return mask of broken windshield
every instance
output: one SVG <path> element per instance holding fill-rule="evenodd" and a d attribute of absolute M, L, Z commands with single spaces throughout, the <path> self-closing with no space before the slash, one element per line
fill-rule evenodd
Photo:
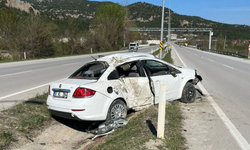
<path fill-rule="evenodd" d="M 79 69 L 70 76 L 69 78 L 78 79 L 83 79 L 98 80 L 108 67 L 108 64 L 105 62 L 100 62 L 96 61 L 98 62 L 93 62 L 86 64 Z"/>

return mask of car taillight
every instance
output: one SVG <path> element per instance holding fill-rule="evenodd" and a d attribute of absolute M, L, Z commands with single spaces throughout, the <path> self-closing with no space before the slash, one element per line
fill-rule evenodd
<path fill-rule="evenodd" d="M 96 92 L 96 91 L 90 89 L 84 88 L 77 88 L 74 93 L 73 96 L 73 97 L 77 98 L 81 98 L 93 96 Z"/>

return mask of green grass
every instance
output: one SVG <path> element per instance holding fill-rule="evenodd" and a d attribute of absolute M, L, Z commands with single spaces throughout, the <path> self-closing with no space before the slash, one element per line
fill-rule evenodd
<path fill-rule="evenodd" d="M 24 134 L 26 135 L 33 136 L 32 131 L 36 130 L 40 130 L 45 124 L 52 120 L 47 108 L 46 102 L 47 96 L 46 92 L 45 94 L 41 95 L 39 95 L 33 98 L 19 104 L 18 104 L 7 110 L 0 112 L 0 121 L 1 119 L 0 126 L 0 149 L 4 149 L 8 148 L 9 144 L 17 139 L 20 135 Z"/>
<path fill-rule="evenodd" d="M 187 149 L 185 146 L 186 139 L 183 137 L 181 132 L 182 130 L 182 119 L 183 119 L 180 108 L 179 103 L 175 102 L 176 103 L 172 103 L 172 105 L 167 105 L 166 108 L 166 120 L 168 120 L 168 124 L 167 122 L 166 127 L 165 137 L 168 137 L 164 140 L 166 144 L 167 145 L 169 150 L 183 150 Z"/>
<path fill-rule="evenodd" d="M 172 64 L 174 63 L 173 59 L 171 57 L 171 48 L 168 52 L 167 54 L 166 48 L 162 50 L 162 56 L 163 56 L 165 57 L 161 59 Z M 153 53 L 152 54 L 152 55 L 157 56 L 159 54 L 160 50 L 158 50 Z"/>
<path fill-rule="evenodd" d="M 155 56 L 159 54 L 159 50 L 155 51 L 151 54 Z"/>
<path fill-rule="evenodd" d="M 137 116 L 130 119 L 127 125 L 117 130 L 104 138 L 101 143 L 94 145 L 89 146 L 89 149 L 94 150 L 112 150 L 116 149 L 123 150 L 133 149 L 148 150 L 145 143 L 151 140 L 157 140 L 157 127 L 158 105 L 155 106 L 151 106 L 140 113 L 139 111 Z M 156 147 L 160 150 L 183 150 L 187 149 L 185 146 L 185 138 L 181 135 L 182 127 L 182 119 L 180 107 L 178 102 L 170 104 L 166 104 L 166 117 L 165 132 L 163 141 L 163 145 L 159 145 Z"/>
<path fill-rule="evenodd" d="M 5 147 L 9 147 L 8 146 L 11 142 L 15 140 L 11 132 L 7 132 L 4 131 L 0 132 L 0 148 L 1 150 L 7 148 Z"/>
<path fill-rule="evenodd" d="M 163 59 L 163 60 L 172 64 L 174 63 L 173 59 L 171 57 L 171 50 L 168 51 L 168 52 Z M 165 53 L 166 53 L 166 52 L 165 51 Z"/>

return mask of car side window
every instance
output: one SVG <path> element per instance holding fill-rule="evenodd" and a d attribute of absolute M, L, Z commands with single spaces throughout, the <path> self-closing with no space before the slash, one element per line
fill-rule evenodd
<path fill-rule="evenodd" d="M 157 76 L 170 74 L 170 70 L 169 66 L 168 66 L 165 64 L 157 61 L 151 60 L 144 60 L 142 61 L 143 63 L 144 69 L 145 69 L 149 76 Z"/>
<path fill-rule="evenodd" d="M 117 67 L 116 68 L 117 71 L 120 77 L 139 77 L 141 76 L 140 67 L 139 67 L 137 62 L 130 62 L 125 64 L 124 64 Z"/>
<path fill-rule="evenodd" d="M 119 75 L 117 70 L 114 70 L 109 74 L 108 79 L 109 80 L 114 80 L 119 78 Z"/>

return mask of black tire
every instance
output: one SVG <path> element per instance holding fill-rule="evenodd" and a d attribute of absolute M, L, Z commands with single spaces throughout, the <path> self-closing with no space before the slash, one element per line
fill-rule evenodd
<path fill-rule="evenodd" d="M 187 82 L 183 89 L 182 96 L 180 100 L 181 102 L 186 103 L 193 103 L 195 101 L 196 95 L 196 89 L 192 83 L 188 82 Z"/>
<path fill-rule="evenodd" d="M 108 112 L 107 116 L 106 121 L 112 120 L 116 120 L 120 118 L 124 118 L 125 119 L 127 115 L 127 109 L 126 105 L 122 100 L 118 99 L 119 100 L 115 100 L 111 105 Z"/>

